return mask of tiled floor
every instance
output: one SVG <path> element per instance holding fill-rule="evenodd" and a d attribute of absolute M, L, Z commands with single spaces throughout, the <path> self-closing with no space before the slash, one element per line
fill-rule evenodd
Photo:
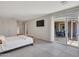
<path fill-rule="evenodd" d="M 19 49 L 16 50 L 5 54 L 1 54 L 0 56 L 3 57 L 78 57 L 79 55 L 79 49 L 77 48 L 76 48 L 69 46 L 64 45 L 56 43 L 55 42 L 51 43 L 40 40 L 36 40 L 34 45 L 32 46 L 30 46 Z"/>

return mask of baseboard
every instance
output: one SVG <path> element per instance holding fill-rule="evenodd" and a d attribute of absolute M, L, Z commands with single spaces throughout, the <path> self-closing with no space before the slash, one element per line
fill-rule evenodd
<path fill-rule="evenodd" d="M 34 37 L 34 39 L 42 40 L 43 41 L 51 43 L 53 42 L 46 40 L 40 38 Z"/>

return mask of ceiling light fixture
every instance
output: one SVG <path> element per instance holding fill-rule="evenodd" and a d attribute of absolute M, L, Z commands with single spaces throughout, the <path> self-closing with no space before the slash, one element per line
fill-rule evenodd
<path fill-rule="evenodd" d="M 63 5 L 67 4 L 69 2 L 65 1 L 61 1 L 60 3 Z"/>

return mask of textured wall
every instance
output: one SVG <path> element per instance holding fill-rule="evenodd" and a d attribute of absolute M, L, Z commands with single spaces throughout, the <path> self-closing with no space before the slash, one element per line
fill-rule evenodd
<path fill-rule="evenodd" d="M 28 22 L 28 34 L 37 38 L 45 40 L 50 41 L 50 32 L 51 28 L 50 30 L 51 24 L 51 17 L 47 16 L 49 17 L 42 17 L 38 19 L 32 20 Z M 37 20 L 41 20 L 44 19 L 45 24 L 44 22 L 45 26 L 43 27 L 36 27 L 36 22 Z"/>
<path fill-rule="evenodd" d="M 17 24 L 15 20 L 6 20 L 0 19 L 0 35 L 11 36 L 12 36 L 16 35 L 17 31 Z"/>

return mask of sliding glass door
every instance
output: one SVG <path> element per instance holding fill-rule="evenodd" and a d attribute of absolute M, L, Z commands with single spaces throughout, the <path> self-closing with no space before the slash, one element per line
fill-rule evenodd
<path fill-rule="evenodd" d="M 73 46 L 78 46 L 78 42 L 77 35 L 77 21 L 73 20 L 72 20 L 68 22 L 68 37 L 67 44 Z"/>
<path fill-rule="evenodd" d="M 59 43 L 66 44 L 73 46 L 79 47 L 78 46 L 78 37 L 77 33 L 79 30 L 76 29 L 79 27 L 77 23 L 77 18 L 76 20 L 74 19 L 67 19 L 64 21 L 55 21 L 54 23 L 55 27 L 54 25 L 55 35 L 55 41 Z"/>
<path fill-rule="evenodd" d="M 61 43 L 66 44 L 65 31 L 65 22 L 63 21 L 56 21 L 55 24 L 55 41 Z"/>

